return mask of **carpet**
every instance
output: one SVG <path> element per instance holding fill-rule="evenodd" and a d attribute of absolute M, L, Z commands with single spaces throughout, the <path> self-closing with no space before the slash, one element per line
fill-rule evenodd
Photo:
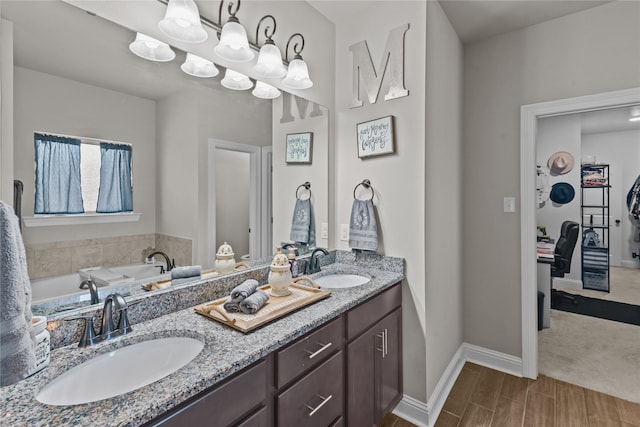
<path fill-rule="evenodd" d="M 626 303 L 605 300 L 578 295 L 558 290 L 552 293 L 551 308 L 558 310 L 609 320 L 640 326 L 640 306 Z M 562 294 L 575 299 L 575 304 L 562 298 Z"/>

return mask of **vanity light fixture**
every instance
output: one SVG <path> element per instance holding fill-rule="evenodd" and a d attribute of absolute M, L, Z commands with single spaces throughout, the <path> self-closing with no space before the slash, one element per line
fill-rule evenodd
<path fill-rule="evenodd" d="M 303 60 L 301 55 L 300 55 L 304 47 L 304 37 L 299 33 L 294 33 L 289 39 L 286 46 L 286 59 L 288 60 L 289 45 L 291 41 L 295 36 L 299 36 L 301 40 L 301 44 L 299 47 L 298 43 L 294 44 L 293 49 L 295 54 L 294 59 L 290 62 L 286 76 L 282 82 L 282 85 L 290 89 L 306 89 L 312 87 L 313 83 L 310 79 L 307 65 Z"/>
<path fill-rule="evenodd" d="M 234 3 L 230 2 L 228 8 L 229 18 L 222 28 L 220 36 L 220 41 L 214 49 L 215 53 L 224 59 L 234 62 L 247 62 L 253 59 L 255 55 L 250 47 L 245 29 L 239 22 L 238 18 L 235 16 L 240 7 L 240 0 L 238 0 L 235 10 L 232 11 Z M 221 19 L 221 14 L 223 1 L 221 1 L 220 6 L 219 16 Z"/>
<path fill-rule="evenodd" d="M 288 70 L 283 66 L 281 51 L 275 44 L 272 38 L 276 30 L 276 19 L 271 15 L 265 15 L 259 22 L 256 31 L 256 44 L 259 39 L 259 31 L 261 23 L 266 19 L 270 18 L 273 22 L 273 28 L 270 32 L 270 27 L 266 25 L 264 32 L 266 39 L 264 44 L 260 49 L 258 59 L 256 65 L 254 66 L 254 70 L 259 77 L 268 78 L 281 78 L 285 76 Z"/>
<path fill-rule="evenodd" d="M 181 66 L 182 71 L 192 76 L 204 78 L 208 78 L 213 77 L 219 74 L 219 71 L 213 62 L 201 57 L 191 53 L 187 53 L 185 62 Z"/>
<path fill-rule="evenodd" d="M 261 81 L 257 81 L 254 89 L 251 93 L 255 96 L 262 99 L 273 99 L 277 98 L 281 95 L 281 91 L 275 87 Z"/>
<path fill-rule="evenodd" d="M 129 46 L 131 51 L 138 56 L 148 60 L 160 62 L 167 62 L 173 60 L 175 57 L 175 52 L 171 49 L 169 45 L 165 43 L 144 34 L 138 32 L 134 41 Z"/>
<path fill-rule="evenodd" d="M 193 43 L 205 42 L 208 36 L 202 25 L 198 8 L 194 0 L 169 0 L 165 16 L 158 24 L 159 29 L 168 36 L 179 41 Z"/>
<path fill-rule="evenodd" d="M 631 113 L 629 118 L 629 122 L 640 122 L 640 106 L 636 106 L 631 109 Z"/>
<path fill-rule="evenodd" d="M 247 90 L 253 87 L 253 84 L 249 78 L 245 75 L 230 69 L 226 69 L 225 76 L 221 81 L 222 86 L 229 89 L 234 90 Z"/>

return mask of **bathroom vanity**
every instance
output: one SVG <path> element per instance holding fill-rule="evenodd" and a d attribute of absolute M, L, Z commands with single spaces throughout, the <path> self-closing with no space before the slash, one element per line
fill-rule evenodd
<path fill-rule="evenodd" d="M 4 403 L 2 419 L 12 426 L 57 425 L 126 426 L 148 425 L 277 426 L 350 426 L 373 425 L 400 400 L 402 393 L 401 283 L 404 277 L 404 259 L 377 256 L 357 257 L 350 253 L 338 251 L 331 264 L 323 266 L 318 276 L 342 273 L 367 275 L 370 283 L 345 289 L 332 289 L 331 296 L 299 310 L 246 334 L 193 312 L 193 306 L 208 301 L 193 297 L 188 308 L 142 322 L 133 321 L 133 333 L 86 348 L 78 348 L 76 343 L 52 350 L 50 366 L 32 377 L 2 389 Z M 89 359 L 127 345 L 158 338 L 176 336 L 192 337 L 202 341 L 205 347 L 191 362 L 168 376 L 133 391 L 104 400 L 73 406 L 42 405 L 35 397 L 40 389 L 61 374 Z M 247 272 L 218 280 L 226 286 L 221 292 L 229 292 L 231 286 L 238 285 Z M 210 298 L 200 287 L 209 288 L 221 285 L 214 280 L 192 285 L 195 294 Z M 169 293 L 161 293 L 165 298 L 158 298 L 159 304 L 165 304 Z M 171 297 L 179 299 L 178 292 Z"/>

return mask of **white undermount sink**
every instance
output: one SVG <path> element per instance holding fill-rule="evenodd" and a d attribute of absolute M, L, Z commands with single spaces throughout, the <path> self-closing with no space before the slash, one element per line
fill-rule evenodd
<path fill-rule="evenodd" d="M 313 279 L 321 288 L 334 289 L 343 289 L 350 288 L 366 284 L 370 281 L 370 278 L 364 276 L 353 274 L 330 274 Z"/>
<path fill-rule="evenodd" d="M 183 367 L 197 356 L 205 345 L 197 339 L 186 337 L 171 337 L 150 340 L 122 347 L 113 351 L 96 356 L 60 375 L 43 387 L 36 395 L 36 399 L 42 403 L 52 405 L 74 405 L 98 401 L 129 392 L 159 380 Z"/>

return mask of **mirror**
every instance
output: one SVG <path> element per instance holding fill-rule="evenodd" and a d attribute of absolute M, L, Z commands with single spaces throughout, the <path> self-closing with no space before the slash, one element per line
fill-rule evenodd
<path fill-rule="evenodd" d="M 165 252 L 179 265 L 201 265 L 203 270 L 213 268 L 217 247 L 225 241 L 236 239 L 234 234 L 226 234 L 228 227 L 216 234 L 216 218 L 240 218 L 233 213 L 239 208 L 225 201 L 217 202 L 215 195 L 223 188 L 240 194 L 239 178 L 216 177 L 216 144 L 223 143 L 254 147 L 254 162 L 250 165 L 249 194 L 249 223 L 243 227 L 252 238 L 238 237 L 236 261 L 250 259 L 251 266 L 262 266 L 270 260 L 275 246 L 288 241 L 297 187 L 308 180 L 311 184 L 318 246 L 328 247 L 327 240 L 318 235 L 322 223 L 328 223 L 328 109 L 286 93 L 274 101 L 256 98 L 248 91 L 231 91 L 220 86 L 224 68 L 217 77 L 206 79 L 189 76 L 179 69 L 187 53 L 175 48 L 176 58 L 168 63 L 155 63 L 136 57 L 127 48 L 136 35 L 132 31 L 61 1 L 2 1 L 2 18 L 13 22 L 14 66 L 14 178 L 23 182 L 22 213 L 24 217 L 33 216 L 34 182 L 33 132 L 41 132 L 125 142 L 133 145 L 134 211 L 141 214 L 139 221 L 64 225 L 22 226 L 31 282 L 52 276 L 66 282 L 84 268 L 125 266 L 124 276 L 134 275 L 137 282 L 115 287 L 132 293 L 145 292 L 137 280 L 158 279 L 159 267 L 143 264 L 144 255 L 153 248 Z M 285 164 L 285 135 L 313 131 L 313 162 L 309 164 Z M 46 301 L 33 304 L 34 311 L 50 315 L 69 306 L 53 284 L 47 284 Z M 77 298 L 88 304 L 89 292 L 81 289 Z"/>

